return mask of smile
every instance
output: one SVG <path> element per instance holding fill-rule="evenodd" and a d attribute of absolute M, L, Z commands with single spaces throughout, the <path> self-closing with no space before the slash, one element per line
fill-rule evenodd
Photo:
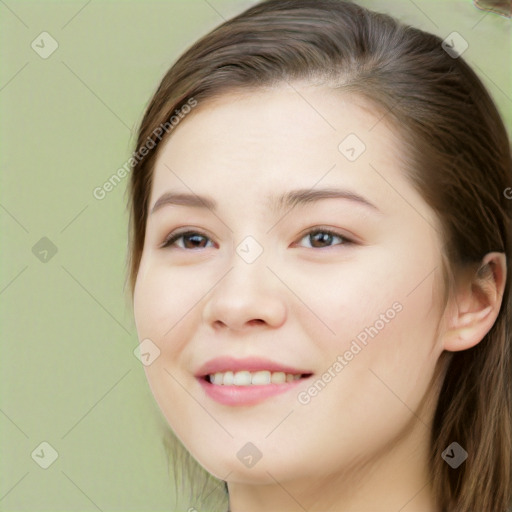
<path fill-rule="evenodd" d="M 221 356 L 207 362 L 195 371 L 195 376 L 206 396 L 220 404 L 234 406 L 253 405 L 274 396 L 284 393 L 293 389 L 302 382 L 313 375 L 311 371 L 304 368 L 290 366 L 263 358 L 253 356 L 240 359 L 229 356 Z"/>

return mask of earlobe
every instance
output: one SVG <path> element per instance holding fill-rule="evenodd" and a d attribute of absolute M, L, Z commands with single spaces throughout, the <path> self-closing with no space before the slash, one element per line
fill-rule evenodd
<path fill-rule="evenodd" d="M 500 311 L 507 276 L 506 258 L 504 253 L 495 252 L 486 254 L 477 270 L 461 275 L 457 284 L 457 290 L 451 301 L 451 307 L 446 310 L 448 326 L 443 335 L 443 345 L 445 350 L 452 351 L 459 351 L 471 348 L 479 343 L 493 326 Z"/>

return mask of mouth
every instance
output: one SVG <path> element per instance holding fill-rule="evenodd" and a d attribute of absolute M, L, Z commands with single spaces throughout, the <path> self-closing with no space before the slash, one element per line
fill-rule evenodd
<path fill-rule="evenodd" d="M 201 377 L 198 380 L 206 396 L 219 404 L 230 406 L 252 406 L 279 395 L 283 395 L 283 399 L 287 399 L 285 393 L 290 392 L 302 383 L 311 378 L 312 374 L 286 374 L 282 372 L 272 372 L 265 371 L 251 372 L 247 371 L 231 372 L 227 371 Z"/>
<path fill-rule="evenodd" d="M 198 369 L 195 376 L 207 397 L 221 404 L 230 406 L 253 405 L 275 396 L 290 391 L 313 376 L 311 371 L 281 364 L 271 360 L 257 357 L 248 357 L 241 359 L 226 356 L 218 357 L 207 362 Z"/>
<path fill-rule="evenodd" d="M 292 390 L 313 376 L 313 372 L 284 365 L 265 359 L 252 357 L 243 359 L 237 359 L 230 357 L 220 357 L 209 361 L 200 368 L 195 375 L 204 392 L 206 397 L 222 405 L 235 406 L 254 405 L 278 395 L 283 395 L 283 399 L 287 399 L 284 394 Z"/>

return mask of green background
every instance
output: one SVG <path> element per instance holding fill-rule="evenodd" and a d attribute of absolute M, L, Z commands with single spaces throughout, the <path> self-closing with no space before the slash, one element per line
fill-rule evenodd
<path fill-rule="evenodd" d="M 256 2 L 244 0 L 118 1 L 0 1 L 0 108 L 1 152 L 0 212 L 1 234 L 0 299 L 2 340 L 0 362 L 0 511 L 172 511 L 174 490 L 160 438 L 167 427 L 149 389 L 141 363 L 132 353 L 138 344 L 128 293 L 124 291 L 128 215 L 125 208 L 127 177 L 100 201 L 93 196 L 93 189 L 100 186 L 126 162 L 132 152 L 136 130 L 146 104 L 162 75 L 185 48 L 214 26 Z M 496 100 L 510 130 L 512 125 L 511 20 L 476 9 L 470 0 L 438 1 L 362 1 L 362 5 L 388 12 L 405 21 L 444 37 L 457 30 L 470 45 L 463 57 L 475 67 Z M 58 452 L 58 457 L 48 469 L 42 469 L 30 455 L 44 440 Z M 56 51 L 44 60 L 30 45 L 45 30 L 59 43 Z"/>

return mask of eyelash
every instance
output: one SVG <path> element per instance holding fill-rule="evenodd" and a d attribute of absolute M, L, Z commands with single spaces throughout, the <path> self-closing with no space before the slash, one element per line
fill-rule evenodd
<path fill-rule="evenodd" d="M 342 246 L 348 246 L 355 245 L 354 241 L 339 233 L 330 229 L 322 228 L 314 228 L 305 233 L 299 240 L 301 240 L 312 234 L 319 233 L 323 233 L 339 238 L 343 241 L 342 243 L 324 247 L 316 248 L 317 249 L 326 249 L 337 245 Z M 185 230 L 172 233 L 166 238 L 160 247 L 163 248 L 171 248 L 179 239 L 184 237 L 187 235 L 198 235 L 209 240 L 211 239 L 206 234 L 193 230 Z M 196 250 L 202 248 L 188 249 L 180 247 L 180 249 L 187 250 Z M 308 248 L 315 249 L 315 247 L 306 247 Z"/>

